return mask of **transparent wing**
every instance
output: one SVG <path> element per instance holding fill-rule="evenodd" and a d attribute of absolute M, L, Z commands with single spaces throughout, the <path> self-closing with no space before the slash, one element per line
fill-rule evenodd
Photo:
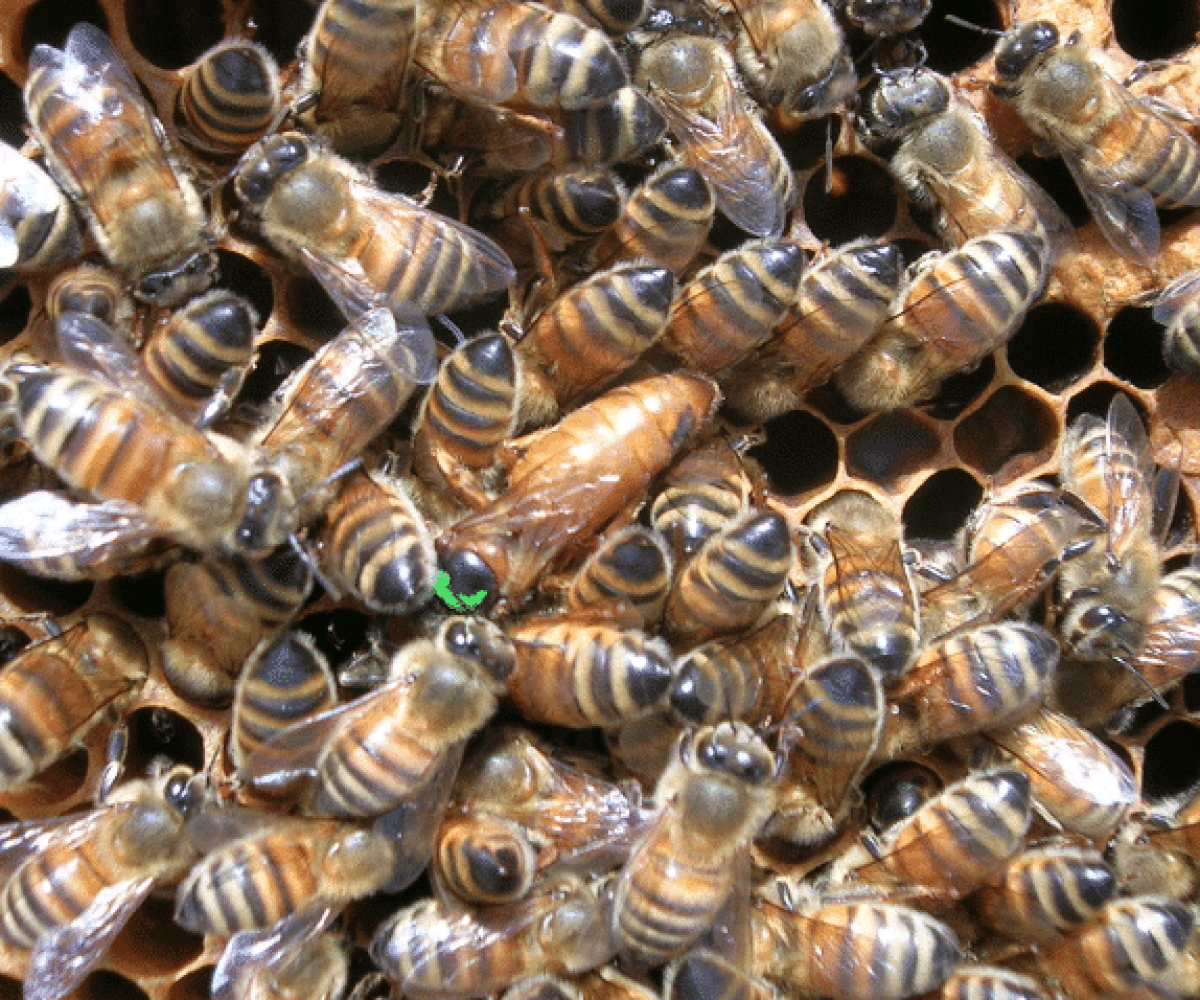
<path fill-rule="evenodd" d="M 1164 287 L 1155 299 L 1152 314 L 1156 322 L 1169 327 L 1182 317 L 1184 313 L 1200 304 L 1200 269 L 1185 273 Z"/>
<path fill-rule="evenodd" d="M 31 856 L 44 851 L 52 844 L 60 844 L 67 848 L 86 841 L 107 821 L 106 810 L 95 810 L 83 814 L 11 823 L 0 826 L 0 881 L 7 881 L 19 866 Z"/>
<path fill-rule="evenodd" d="M 290 915 L 267 929 L 239 931 L 230 938 L 212 974 L 210 993 L 212 1000 L 245 1000 L 252 995 L 247 990 L 251 977 L 260 970 L 269 972 L 282 970 L 296 959 L 301 950 L 318 938 L 335 919 L 338 911 L 330 906 L 305 909 Z"/>
<path fill-rule="evenodd" d="M 138 84 L 129 67 L 113 46 L 108 36 L 99 28 L 83 21 L 72 28 L 66 40 L 63 51 L 68 63 L 90 71 L 106 78 L 110 84 L 122 87 L 143 104 Z"/>
<path fill-rule="evenodd" d="M 64 204 L 65 195 L 42 169 L 7 143 L 0 142 L 0 187 L 5 193 L 0 202 L 0 267 L 13 267 L 19 262 L 18 228 L 24 223 L 39 228 L 48 223 Z"/>
<path fill-rule="evenodd" d="M 1154 460 L 1145 428 L 1140 416 L 1126 395 L 1118 393 L 1110 404 L 1105 424 L 1106 492 L 1107 509 L 1105 515 L 1112 552 L 1123 553 L 1128 540 L 1136 533 L 1153 525 L 1155 500 L 1152 488 L 1155 481 Z M 1131 469 L 1120 457 L 1127 453 L 1135 459 L 1137 468 Z"/>
<path fill-rule="evenodd" d="M 104 956 L 112 942 L 153 888 L 155 880 L 152 876 L 122 881 L 101 890 L 89 905 L 73 920 L 40 937 L 32 951 L 24 982 L 23 1000 L 58 1000 L 76 988 Z"/>
<path fill-rule="evenodd" d="M 130 342 L 108 324 L 88 313 L 66 312 L 59 317 L 55 325 L 56 342 L 62 361 L 116 388 L 135 393 L 158 406 L 162 401 L 146 381 L 142 361 Z"/>
<path fill-rule="evenodd" d="M 1160 227 L 1153 198 L 1127 181 L 1106 176 L 1102 169 L 1071 150 L 1060 147 L 1062 158 L 1072 175 L 1094 219 L 1108 242 L 1121 254 L 1136 264 L 1150 266 L 1158 256 L 1160 245 Z"/>

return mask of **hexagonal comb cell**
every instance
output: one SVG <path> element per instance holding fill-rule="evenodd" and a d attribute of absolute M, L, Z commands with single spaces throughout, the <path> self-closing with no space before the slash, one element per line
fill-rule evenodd
<path fill-rule="evenodd" d="M 1007 464 L 1020 458 L 1019 466 L 1022 470 L 1035 467 L 1049 458 L 1061 431 L 1054 409 L 1042 397 L 1019 385 L 1005 385 L 989 396 L 985 402 L 957 425 L 954 432 L 955 451 L 964 462 L 985 476 L 995 477 Z"/>
<path fill-rule="evenodd" d="M 925 469 L 942 448 L 938 427 L 914 410 L 900 410 L 876 416 L 851 432 L 846 441 L 846 464 L 848 472 L 890 489 L 899 488 L 904 479 Z"/>

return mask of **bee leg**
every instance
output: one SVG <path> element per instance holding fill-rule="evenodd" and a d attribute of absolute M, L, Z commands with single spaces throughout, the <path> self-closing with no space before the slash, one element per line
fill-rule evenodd
<path fill-rule="evenodd" d="M 97 803 L 102 803 L 108 800 L 120 777 L 123 772 L 129 743 L 129 731 L 123 722 L 110 735 L 106 751 L 106 762 L 102 770 L 96 796 Z"/>

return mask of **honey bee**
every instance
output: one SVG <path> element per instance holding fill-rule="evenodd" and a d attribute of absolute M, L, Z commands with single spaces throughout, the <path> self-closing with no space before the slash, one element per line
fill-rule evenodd
<path fill-rule="evenodd" d="M 1040 951 L 1041 964 L 1064 994 L 1084 1000 L 1131 995 L 1147 986 L 1153 995 L 1161 995 L 1154 987 L 1162 985 L 1182 958 L 1195 921 L 1192 911 L 1182 904 L 1162 897 L 1144 896 L 1109 901 L 1096 919 L 1075 930 L 1060 943 Z"/>
<path fill-rule="evenodd" d="M 660 141 L 666 130 L 666 122 L 657 107 L 644 91 L 634 86 L 623 86 L 605 99 L 584 108 L 548 112 L 548 118 L 562 130 L 562 139 L 551 143 L 550 162 L 558 167 L 574 162 L 593 166 L 636 161 Z"/>
<path fill-rule="evenodd" d="M 926 802 L 941 792 L 944 786 L 938 775 L 927 767 L 912 761 L 902 760 L 888 763 L 868 775 L 863 782 L 867 820 L 877 833 L 909 817 Z"/>
<path fill-rule="evenodd" d="M 235 767 L 241 771 L 254 753 L 258 752 L 277 734 L 295 722 L 332 709 L 337 703 L 337 691 L 332 672 L 326 659 L 309 636 L 303 632 L 288 631 L 273 639 L 265 639 L 256 647 L 239 674 L 236 685 L 229 742 L 229 753 Z"/>
<path fill-rule="evenodd" d="M 549 879 L 527 899 L 509 905 L 481 908 L 448 907 L 428 899 L 403 908 L 378 926 L 370 948 L 371 958 L 405 996 L 463 998 L 492 994 L 527 977 L 542 973 L 575 973 L 595 968 L 611 958 L 612 950 L 604 924 L 606 907 L 597 889 L 572 874 Z"/>
<path fill-rule="evenodd" d="M 288 918 L 264 931 L 239 931 L 228 941 L 213 972 L 209 989 L 212 1000 L 338 1000 L 343 996 L 349 973 L 348 957 L 343 942 L 326 930 L 334 915 L 334 908 L 324 907 Z"/>
<path fill-rule="evenodd" d="M 571 14 L 586 23 L 602 29 L 611 34 L 623 34 L 635 28 L 647 13 L 647 0 L 554 0 L 545 5 L 551 9 Z"/>
<path fill-rule="evenodd" d="M 794 560 L 794 553 L 789 529 L 784 518 L 775 512 L 751 508 L 710 538 L 678 575 L 668 597 L 664 613 L 664 630 L 681 642 L 698 643 L 751 626 L 781 596 Z"/>
<path fill-rule="evenodd" d="M 66 631 L 28 646 L 5 664 L 0 674 L 0 792 L 22 786 L 73 747 L 103 719 L 106 708 L 141 684 L 149 672 L 148 652 L 136 633 L 117 619 L 102 615 L 92 615 Z"/>
<path fill-rule="evenodd" d="M 673 135 L 679 142 L 681 157 L 703 175 L 712 188 L 717 207 L 738 227 L 757 237 L 779 237 L 783 232 L 787 213 L 796 193 L 792 170 L 777 142 L 737 89 L 733 59 L 717 40 L 679 34 L 656 43 L 643 53 L 639 70 L 640 81 L 657 102 Z"/>
<path fill-rule="evenodd" d="M 313 104 L 306 114 L 314 127 L 337 149 L 348 153 L 384 143 L 398 130 L 401 106 L 412 59 L 420 5 L 418 0 L 375 0 L 365 5 L 346 0 L 324 0 L 302 45 L 300 92 Z"/>
<path fill-rule="evenodd" d="M 244 210 L 243 215 L 278 251 L 306 265 L 352 321 L 367 309 L 385 304 L 407 321 L 409 308 L 426 315 L 461 309 L 494 292 L 506 289 L 516 277 L 510 260 L 495 243 L 471 229 L 398 195 L 388 194 L 372 185 L 355 166 L 323 149 L 314 138 L 295 132 L 271 135 L 248 151 L 234 175 L 233 188 Z"/>
<path fill-rule="evenodd" d="M 1155 692 L 1169 688 L 1194 671 L 1200 651 L 1200 567 L 1193 564 L 1163 576 L 1156 591 L 1154 601 L 1147 619 L 1142 648 L 1132 663 L 1132 673 Z M 1126 690 L 1126 700 L 1144 692 Z"/>
<path fill-rule="evenodd" d="M 436 574 L 436 558 L 433 541 L 425 522 L 398 483 L 359 469 L 347 475 L 325 513 L 325 522 L 316 535 L 316 555 L 327 591 L 340 588 L 378 614 L 405 614 L 425 603 L 432 596 Z"/>
<path fill-rule="evenodd" d="M 1120 393 L 1112 399 L 1105 421 L 1084 413 L 1069 426 L 1063 441 L 1061 474 L 1064 488 L 1095 512 L 1104 528 L 1104 542 L 1063 567 L 1061 578 L 1063 604 L 1059 629 L 1066 642 L 1080 658 L 1094 660 L 1109 658 L 1126 665 L 1136 657 L 1144 642 L 1146 623 L 1152 609 L 1161 574 L 1161 540 L 1170 521 L 1178 488 L 1178 469 L 1167 469 L 1156 475 L 1154 462 L 1144 425 L 1129 399 Z"/>
<path fill-rule="evenodd" d="M 1164 287 L 1154 300 L 1152 315 L 1155 320 L 1167 328 L 1163 345 L 1163 361 L 1172 371 L 1190 378 L 1200 378 L 1200 270 L 1187 272 Z"/>
<path fill-rule="evenodd" d="M 824 383 L 838 367 L 856 353 L 881 326 L 900 287 L 903 261 L 894 244 L 862 240 L 820 254 L 801 279 L 796 300 L 772 332 L 771 336 L 722 383 L 730 406 L 739 413 L 760 423 L 796 409 L 808 391 Z"/>
<path fill-rule="evenodd" d="M 113 940 L 156 886 L 179 877 L 196 856 L 186 833 L 186 820 L 198 808 L 204 793 L 200 779 L 185 767 L 155 768 L 147 779 L 126 783 L 108 791 L 94 810 L 54 818 L 14 823 L 0 827 L 0 871 L 5 881 L 0 903 L 0 942 L 25 957 L 25 990 L 32 999 L 55 1000 L 72 992 L 104 957 Z"/>
<path fill-rule="evenodd" d="M 943 380 L 956 372 L 970 369 L 1009 339 L 1043 290 L 1049 273 L 1049 253 L 1039 236 L 1023 229 L 1007 229 L 974 238 L 953 252 L 926 254 L 906 272 L 901 292 L 892 303 L 889 317 L 871 340 L 834 375 L 835 384 L 847 402 L 860 413 L 884 410 L 915 404 L 933 395 Z"/>
<path fill-rule="evenodd" d="M 636 525 L 608 534 L 579 569 L 564 596 L 564 605 L 569 613 L 577 615 L 609 614 L 631 629 L 650 629 L 661 619 L 672 576 L 672 561 L 665 542 L 657 531 Z"/>
<path fill-rule="evenodd" d="M 516 653 L 515 667 L 508 678 L 508 696 L 524 717 L 533 721 L 574 728 L 619 725 L 655 706 L 666 693 L 671 677 L 672 650 L 663 639 L 651 639 L 641 632 L 616 628 L 606 624 L 536 617 L 510 627 L 507 632 Z"/>
<path fill-rule="evenodd" d="M 658 342 L 658 348 L 684 361 L 690 369 L 719 377 L 766 339 L 794 300 L 807 258 L 799 244 L 788 240 L 746 241 L 704 268 L 682 289 L 673 304 L 667 324 Z"/>
<path fill-rule="evenodd" d="M 455 898 L 471 903 L 494 904 L 514 902 L 528 895 L 538 870 L 538 857 L 528 835 L 521 825 L 500 815 L 468 809 L 450 812 L 442 821 L 436 837 L 430 872 L 437 892 L 450 892 Z"/>
<path fill-rule="evenodd" d="M 215 277 L 216 261 L 201 200 L 190 179 L 175 167 L 164 144 L 162 129 L 129 69 L 104 33 L 86 22 L 72 28 L 62 51 L 40 43 L 31 53 L 24 95 L 28 119 L 53 176 L 78 206 L 108 261 L 130 282 L 136 297 L 160 305 L 175 305 L 206 289 Z"/>
<path fill-rule="evenodd" d="M 234 692 L 234 682 L 246 659 L 263 639 L 275 634 L 300 608 L 312 587 L 312 571 L 295 547 L 285 544 L 260 561 L 240 558 L 175 563 L 167 571 L 164 581 L 165 614 L 170 636 L 160 647 L 164 673 L 173 690 L 192 703 L 209 707 L 228 703 Z"/>
<path fill-rule="evenodd" d="M 569 14 L 555 12 L 538 4 L 508 0 L 497 6 L 478 0 L 458 0 L 421 9 L 416 67 L 461 97 L 495 104 L 510 103 L 535 107 L 577 109 L 600 103 L 630 83 L 624 63 L 604 33 L 588 26 Z"/>
<path fill-rule="evenodd" d="M 800 627 L 793 609 L 783 601 L 752 631 L 716 639 L 694 648 L 678 660 L 673 671 L 669 695 L 672 713 L 684 724 L 713 725 L 724 719 L 739 719 L 756 726 L 770 726 L 783 717 L 787 700 L 797 678 L 796 658 Z"/>
<path fill-rule="evenodd" d="M 658 814 L 635 845 L 617 880 L 611 922 L 612 935 L 623 961 L 638 966 L 660 965 L 689 949 L 709 929 L 734 890 L 749 844 L 771 812 L 781 764 L 751 728 L 740 722 L 726 722 L 714 727 L 685 731 L 653 794 Z"/>
<path fill-rule="evenodd" d="M 567 405 L 579 395 L 629 368 L 659 337 L 667 323 L 675 293 L 675 276 L 666 268 L 624 265 L 599 273 L 565 291 L 531 323 L 515 347 L 525 363 L 521 408 L 527 418 L 540 424 L 549 421 L 558 407 Z"/>
<path fill-rule="evenodd" d="M 115 272 L 106 267 L 85 263 L 61 272 L 51 281 L 46 294 L 46 313 L 52 323 L 56 323 L 64 315 L 74 313 L 91 316 L 114 329 L 127 329 L 132 316 L 132 308 L 127 296 L 124 283 Z"/>
<path fill-rule="evenodd" d="M 1200 839 L 1200 790 L 1193 789 L 1179 800 L 1164 803 L 1163 807 L 1133 813 L 1118 829 L 1110 844 L 1110 855 L 1117 872 L 1123 893 L 1134 895 L 1149 893 L 1184 899 L 1191 897 L 1200 883 L 1200 869 L 1195 860 Z"/>
<path fill-rule="evenodd" d="M 755 482 L 744 456 L 726 441 L 717 440 L 690 452 L 667 472 L 662 489 L 654 499 L 651 509 L 651 522 L 668 542 L 678 562 L 694 555 L 708 539 L 719 531 L 747 508 L 755 489 Z"/>
<path fill-rule="evenodd" d="M 995 1000 L 1051 1000 L 1047 990 L 1033 977 L 1014 972 L 999 966 L 968 964 L 955 969 L 943 983 L 938 995 L 940 1000 L 979 1000 L 985 996 Z"/>
<path fill-rule="evenodd" d="M 713 382 L 684 372 L 648 377 L 614 389 L 568 414 L 553 427 L 513 443 L 524 450 L 509 472 L 508 488 L 493 503 L 443 532 L 436 543 L 453 591 L 472 595 L 481 589 L 514 602 L 527 593 L 544 571 L 619 515 L 633 498 L 641 498 L 652 479 L 668 465 L 677 453 L 686 449 L 705 428 L 720 398 Z"/>
<path fill-rule="evenodd" d="M 1027 849 L 1011 860 L 997 877 L 978 891 L 974 899 L 974 909 L 988 926 L 1011 937 L 1026 941 L 1050 942 L 1060 940 L 1062 935 L 1094 918 L 1117 892 L 1117 878 L 1113 868 L 1092 848 L 1054 842 Z"/>
<path fill-rule="evenodd" d="M 695 948 L 666 967 L 663 978 L 662 1000 L 778 1000 L 780 995 L 766 981 L 754 976 L 727 957 L 707 948 Z"/>
<path fill-rule="evenodd" d="M 186 69 L 175 99 L 174 121 L 184 142 L 209 156 L 223 158 L 240 155 L 269 130 L 277 118 L 280 102 L 279 71 L 274 59 L 263 47 L 242 39 L 232 39 L 220 43 L 207 51 L 191 66 Z"/>
<path fill-rule="evenodd" d="M 1021 850 L 1033 816 L 1029 777 L 1010 767 L 967 776 L 924 804 L 907 819 L 884 832 L 877 845 L 870 838 L 850 849 L 835 862 L 829 878 L 834 885 L 847 881 L 902 888 L 906 892 L 934 905 L 957 901 L 988 881 L 996 870 Z"/>
<path fill-rule="evenodd" d="M 482 619 L 447 618 L 434 640 L 416 640 L 403 646 L 390 662 L 388 682 L 357 700 L 301 720 L 275 734 L 250 756 L 239 774 L 254 787 L 269 792 L 301 784 L 302 805 L 309 815 L 349 818 L 377 817 L 421 803 L 421 813 L 436 814 L 444 807 L 467 739 L 492 716 L 512 665 L 511 648 L 495 625 Z"/>
<path fill-rule="evenodd" d="M 753 952 L 752 967 L 767 979 L 802 997 L 830 997 L 836 1000 L 902 1000 L 936 990 L 963 958 L 961 947 L 949 926 L 920 911 L 897 905 L 873 904 L 835 904 L 816 907 L 799 906 L 784 892 L 785 907 L 757 897 L 751 912 Z"/>
<path fill-rule="evenodd" d="M 42 169 L 6 143 L 0 144 L 0 267 L 22 274 L 55 270 L 79 255 L 83 249 L 83 234 L 68 197 Z"/>
<path fill-rule="evenodd" d="M 816 509 L 808 520 L 807 548 L 815 559 L 818 594 L 816 602 L 831 651 L 853 652 L 870 662 L 890 684 L 900 677 L 916 656 L 920 643 L 917 595 L 904 551 L 901 528 L 895 517 L 870 495 L 855 491 L 843 491 Z"/>
<path fill-rule="evenodd" d="M 1122 759 L 1096 737 L 1065 715 L 1042 708 L 1029 719 L 1014 727 L 989 733 L 986 739 L 1011 755 L 1011 764 L 1026 774 L 1031 784 L 1033 798 L 1039 810 L 1064 829 L 1092 837 L 1104 836 L 1113 829 L 1139 797 L 1138 784 L 1132 772 Z"/>
<path fill-rule="evenodd" d="M 867 34 L 876 37 L 888 37 L 897 36 L 917 29 L 931 10 L 933 0 L 839 0 L 838 8 L 843 12 L 849 22 Z"/>
<path fill-rule="evenodd" d="M 668 268 L 678 276 L 683 272 L 705 244 L 713 222 L 716 204 L 712 190 L 701 172 L 691 167 L 667 162 L 646 178 L 627 198 L 621 215 L 595 246 L 594 259 L 606 266 L 639 261 Z"/>
<path fill-rule="evenodd" d="M 1017 113 L 1036 136 L 1051 143 L 1062 156 L 1103 235 L 1116 250 L 1138 264 L 1150 264 L 1159 253 L 1159 225 L 1154 206 L 1179 207 L 1200 205 L 1200 150 L 1193 139 L 1151 102 L 1137 99 L 1103 68 L 1098 52 L 1082 42 L 1077 31 L 1063 42 L 1057 28 L 1048 21 L 1033 21 L 1011 27 L 998 41 L 994 53 L 996 71 L 1004 93 L 1013 98 Z"/>
<path fill-rule="evenodd" d="M 934 224 L 941 237 L 953 247 L 961 247 L 970 240 L 1001 229 L 1022 229 L 1036 234 L 1054 255 L 1071 244 L 1074 232 L 1062 209 L 997 147 L 980 115 L 955 97 L 950 81 L 929 69 L 921 67 L 882 74 L 863 110 L 862 123 L 871 135 L 901 143 L 890 163 L 894 174 L 915 201 L 935 209 Z"/>
<path fill-rule="evenodd" d="M 889 693 L 901 707 L 901 715 L 889 717 L 889 728 L 884 740 L 889 755 L 984 731 L 1007 728 L 1035 713 L 1052 688 L 1059 651 L 1055 636 L 1038 625 L 1007 622 L 955 633 L 926 647 Z"/>

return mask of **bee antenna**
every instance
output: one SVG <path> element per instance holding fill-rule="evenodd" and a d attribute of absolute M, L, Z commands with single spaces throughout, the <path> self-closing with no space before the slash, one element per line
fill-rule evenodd
<path fill-rule="evenodd" d="M 1169 710 L 1170 706 L 1162 694 L 1147 681 L 1143 674 L 1137 669 L 1135 665 L 1123 656 L 1113 656 L 1112 660 L 1128 671 L 1146 690 L 1156 703 L 1164 710 Z"/>
<path fill-rule="evenodd" d="M 959 26 L 979 33 L 996 37 L 1002 36 L 1004 32 L 998 29 L 988 28 L 971 22 L 952 14 L 946 14 L 943 19 Z"/>

